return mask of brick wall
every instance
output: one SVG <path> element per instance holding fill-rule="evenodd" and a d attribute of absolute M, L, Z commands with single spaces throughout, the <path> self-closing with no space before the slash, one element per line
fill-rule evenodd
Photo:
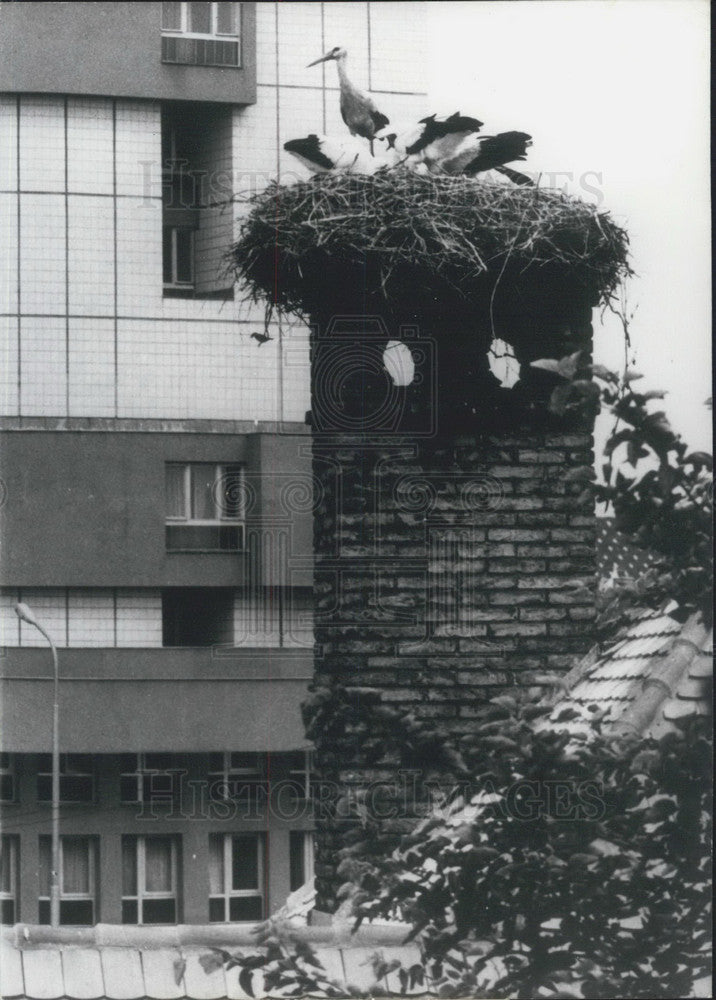
<path fill-rule="evenodd" d="M 382 702 L 457 738 L 470 729 L 481 705 L 493 694 L 515 685 L 530 685 L 536 674 L 565 669 L 591 646 L 595 605 L 595 520 L 593 503 L 579 500 L 584 484 L 567 473 L 594 465 L 591 427 L 550 417 L 545 404 L 556 378 L 528 368 L 530 357 L 558 357 L 591 346 L 591 310 L 587 302 L 574 302 L 561 315 L 521 317 L 518 355 L 524 366 L 515 390 L 501 389 L 488 374 L 478 322 L 432 325 L 432 338 L 424 340 L 416 381 L 392 399 L 397 414 L 388 433 L 391 400 L 376 359 L 390 334 L 377 321 L 371 334 L 368 322 L 313 318 L 313 473 L 322 490 L 314 523 L 315 585 L 315 688 L 352 699 L 351 688 L 379 690 Z M 341 799 L 359 786 L 389 780 L 399 789 L 401 760 L 395 752 L 376 758 L 367 746 L 376 734 L 349 710 L 344 732 L 316 733 L 318 778 Z M 336 907 L 336 862 L 344 831 L 357 820 L 319 808 L 317 846 L 318 908 L 331 912 Z M 399 833 L 404 814 L 381 825 L 389 832 Z"/>

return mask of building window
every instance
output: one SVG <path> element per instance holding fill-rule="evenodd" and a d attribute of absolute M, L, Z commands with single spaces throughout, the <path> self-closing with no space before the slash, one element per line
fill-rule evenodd
<path fill-rule="evenodd" d="M 15 801 L 16 792 L 15 773 L 15 759 L 13 754 L 2 752 L 0 755 L 0 802 L 9 803 Z"/>
<path fill-rule="evenodd" d="M 165 470 L 166 546 L 168 551 L 237 551 L 244 549 L 244 475 L 242 466 L 234 464 L 192 463 L 166 463 Z"/>
<path fill-rule="evenodd" d="M 192 229 L 176 227 L 165 227 L 163 231 L 163 283 L 166 288 L 186 289 L 194 289 L 194 233 Z"/>
<path fill-rule="evenodd" d="M 65 803 L 79 803 L 92 802 L 94 798 L 94 762 L 91 754 L 60 754 L 60 800 Z M 39 802 L 51 802 L 52 776 L 52 759 L 50 754 L 39 754 L 38 758 L 37 797 Z"/>
<path fill-rule="evenodd" d="M 306 750 L 288 754 L 289 772 L 289 779 L 295 791 L 296 797 L 301 799 L 310 800 L 311 796 L 311 789 L 312 751 Z"/>
<path fill-rule="evenodd" d="M 165 297 L 233 299 L 233 285 L 226 268 L 225 251 L 233 239 L 233 216 L 226 208 L 233 198 L 233 115 L 231 106 L 205 103 L 164 102 L 161 109 L 162 209 L 163 251 L 163 293 Z"/>
<path fill-rule="evenodd" d="M 225 801 L 230 800 L 246 802 L 259 802 L 260 798 L 267 795 L 267 772 L 265 755 L 248 752 L 221 752 L 209 754 L 209 795 L 213 801 Z"/>
<path fill-rule="evenodd" d="M 177 839 L 171 836 L 122 836 L 122 924 L 173 924 L 177 922 L 178 906 L 178 848 Z"/>
<path fill-rule="evenodd" d="M 241 27 L 241 4 L 229 2 L 164 2 L 162 6 L 162 61 L 166 63 L 176 63 L 188 65 L 230 67 L 235 68 L 241 65 L 240 31 Z"/>
<path fill-rule="evenodd" d="M 60 923 L 64 925 L 91 925 L 95 923 L 97 844 L 95 838 L 84 836 L 63 836 L 60 840 Z M 40 882 L 39 923 L 46 924 L 50 922 L 50 882 L 51 860 L 51 837 L 43 835 L 39 840 Z"/>
<path fill-rule="evenodd" d="M 210 886 L 209 917 L 210 922 L 225 922 L 260 921 L 264 919 L 265 849 L 265 834 L 234 835 L 230 834 L 217 834 L 209 836 L 209 882 Z"/>
<path fill-rule="evenodd" d="M 17 922 L 18 916 L 17 909 L 18 857 L 18 845 L 16 836 L 2 835 L 0 839 L 0 923 L 5 924 L 13 924 Z"/>
<path fill-rule="evenodd" d="M 314 877 L 314 840 L 312 832 L 304 831 L 290 831 L 289 838 L 290 886 L 290 891 L 294 892 Z"/>
<path fill-rule="evenodd" d="M 180 755 L 168 753 L 121 754 L 120 801 L 125 804 L 177 805 L 180 799 L 181 785 L 181 775 L 187 770 Z"/>
<path fill-rule="evenodd" d="M 168 647 L 205 647 L 219 645 L 231 645 L 233 638 L 233 590 L 224 588 L 173 588 L 162 592 L 163 646 Z"/>

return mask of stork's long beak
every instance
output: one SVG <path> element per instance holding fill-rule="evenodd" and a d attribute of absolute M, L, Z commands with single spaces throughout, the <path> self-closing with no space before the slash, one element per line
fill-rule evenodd
<path fill-rule="evenodd" d="M 328 53 L 308 64 L 306 68 L 309 68 L 318 64 L 325 61 L 329 60 L 331 57 L 330 53 Z"/>

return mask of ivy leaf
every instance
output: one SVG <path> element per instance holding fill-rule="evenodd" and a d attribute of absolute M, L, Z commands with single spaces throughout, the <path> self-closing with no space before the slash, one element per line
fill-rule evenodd
<path fill-rule="evenodd" d="M 579 363 L 583 352 L 580 350 L 571 355 L 564 357 L 559 361 L 558 370 L 559 374 L 568 379 L 573 379 L 579 367 Z"/>
<path fill-rule="evenodd" d="M 618 384 L 618 376 L 613 372 L 602 365 L 597 364 L 591 366 L 593 376 L 614 384 Z"/>
<path fill-rule="evenodd" d="M 232 957 L 229 953 L 220 949 L 214 949 L 212 952 L 199 956 L 199 963 L 206 974 L 209 975 L 214 971 L 230 962 Z"/>
<path fill-rule="evenodd" d="M 252 999 L 255 995 L 253 991 L 253 977 L 252 970 L 247 967 L 243 967 L 239 974 L 239 983 L 244 992 Z"/>
<path fill-rule="evenodd" d="M 174 961 L 173 966 L 174 979 L 177 986 L 180 986 L 186 969 L 186 960 L 182 955 Z"/>
<path fill-rule="evenodd" d="M 631 382 L 644 378 L 643 374 L 633 369 L 628 369 L 624 377 L 624 382 L 629 385 Z"/>
<path fill-rule="evenodd" d="M 562 374 L 560 370 L 560 362 L 555 359 L 540 359 L 530 363 L 530 367 L 548 371 L 558 375 Z"/>
<path fill-rule="evenodd" d="M 697 468 L 704 468 L 710 471 L 713 467 L 713 459 L 710 454 L 703 452 L 692 452 L 684 458 L 684 463 L 693 465 Z"/>

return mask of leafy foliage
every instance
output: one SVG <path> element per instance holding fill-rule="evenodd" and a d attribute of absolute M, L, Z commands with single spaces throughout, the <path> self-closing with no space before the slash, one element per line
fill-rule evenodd
<path fill-rule="evenodd" d="M 534 724 L 549 708 L 504 696 L 485 708 L 477 730 L 461 747 L 477 782 L 472 793 L 446 812 L 435 811 L 402 840 L 401 847 L 370 876 L 371 896 L 357 904 L 358 920 L 387 916 L 408 920 L 423 949 L 426 969 L 438 996 L 671 997 L 688 995 L 693 979 L 706 974 L 710 942 L 708 911 L 710 875 L 709 775 L 710 747 L 704 728 L 693 722 L 659 740 L 637 740 L 617 746 L 592 719 L 576 735 Z"/>
<path fill-rule="evenodd" d="M 602 483 L 585 483 L 584 501 L 592 494 L 598 501 L 613 505 L 617 528 L 629 536 L 636 545 L 653 550 L 663 558 L 646 580 L 639 582 L 630 597 L 639 596 L 655 604 L 673 598 L 686 610 L 698 609 L 710 620 L 712 609 L 710 594 L 713 575 L 712 524 L 713 487 L 711 454 L 691 451 L 672 428 L 663 410 L 653 411 L 649 404 L 665 395 L 662 390 L 640 391 L 634 385 L 644 376 L 630 368 L 621 377 L 602 366 L 590 364 L 581 351 L 560 360 L 542 359 L 532 365 L 553 373 L 561 379 L 552 392 L 549 410 L 558 415 L 581 415 L 594 418 L 605 405 L 616 418 L 605 447 Z"/>
<path fill-rule="evenodd" d="M 238 978 L 241 989 L 250 997 L 280 990 L 282 996 L 299 997 L 317 993 L 326 997 L 340 997 L 360 995 L 356 992 L 347 994 L 344 986 L 328 975 L 310 945 L 298 939 L 272 934 L 263 942 L 263 947 L 250 954 L 234 954 L 222 949 L 214 949 L 199 959 L 207 975 L 223 965 L 228 972 L 235 968 L 239 969 Z"/>

